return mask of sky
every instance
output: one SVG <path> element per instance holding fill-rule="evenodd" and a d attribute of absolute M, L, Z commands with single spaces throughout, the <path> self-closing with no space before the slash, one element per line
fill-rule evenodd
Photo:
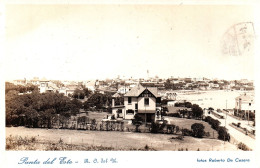
<path fill-rule="evenodd" d="M 29 79 L 34 77 L 63 80 L 80 80 L 114 78 L 120 75 L 121 78 L 146 78 L 148 69 L 150 78 L 157 75 L 161 78 L 176 77 L 204 77 L 224 79 L 254 79 L 254 58 L 253 49 L 248 53 L 244 53 L 240 55 L 224 54 L 222 50 L 224 37 L 235 24 L 243 22 L 254 22 L 253 10 L 250 6 L 182 5 L 6 5 L 6 23 L 5 62 L 4 67 L 6 80 L 25 78 Z"/>

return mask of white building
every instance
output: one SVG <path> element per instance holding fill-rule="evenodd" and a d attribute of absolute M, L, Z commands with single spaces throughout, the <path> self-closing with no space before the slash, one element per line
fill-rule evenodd
<path fill-rule="evenodd" d="M 117 92 L 114 96 L 113 94 L 112 107 L 112 112 L 115 116 L 115 118 L 121 118 L 125 120 L 129 120 L 134 119 L 135 114 L 139 114 L 140 118 L 141 116 L 142 118 L 145 123 L 147 122 L 151 122 L 157 120 L 161 120 L 161 97 L 162 96 L 158 95 L 158 91 L 157 88 L 153 87 L 146 88 L 141 85 L 142 84 L 137 84 L 137 85 L 124 95 L 124 105 L 115 105 L 115 100 L 118 96 Z"/>
<path fill-rule="evenodd" d="M 116 93 L 125 94 L 129 91 L 130 91 L 131 87 L 130 89 L 130 86 L 123 86 L 119 87 L 120 88 L 116 91 L 118 92 Z"/>
<path fill-rule="evenodd" d="M 39 89 L 40 87 L 40 93 L 45 93 L 48 89 L 50 81 L 44 78 L 40 80 L 40 84 Z"/>
<path fill-rule="evenodd" d="M 236 99 L 235 110 L 237 110 L 247 112 L 247 111 L 251 112 L 255 112 L 255 106 L 254 97 L 250 95 L 247 95 L 246 93 L 244 94 L 237 97 L 236 97 L 235 101 Z"/>

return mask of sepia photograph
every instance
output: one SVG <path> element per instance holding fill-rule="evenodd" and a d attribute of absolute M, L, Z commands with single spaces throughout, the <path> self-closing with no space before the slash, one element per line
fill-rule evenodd
<path fill-rule="evenodd" d="M 252 165 L 256 162 L 250 156 L 256 154 L 256 86 L 255 57 L 256 53 L 257 27 L 254 5 L 228 4 L 185 4 L 181 2 L 172 4 L 148 3 L 88 3 L 84 4 L 56 3 L 6 4 L 4 8 L 4 61 L 1 65 L 4 71 L 3 82 L 5 92 L 3 97 L 4 115 L 3 124 L 5 137 L 3 137 L 4 149 L 9 163 L 11 152 L 21 152 L 15 164 L 24 166 L 30 164 L 34 166 L 42 164 L 83 164 L 117 164 L 124 152 L 135 152 L 138 159 L 144 155 L 140 152 L 146 151 L 147 155 L 144 160 L 155 157 L 154 151 L 161 152 L 174 152 L 175 159 L 180 155 L 191 155 L 191 152 L 219 152 L 218 157 L 197 155 L 194 162 L 201 164 L 205 162 L 210 163 L 229 162 Z M 73 161 L 64 156 L 48 157 L 44 160 L 28 157 L 25 153 L 38 151 L 59 152 L 63 151 L 72 152 L 87 152 L 101 151 L 112 158 L 98 158 L 98 152 L 93 159 L 86 158 Z M 237 157 L 221 157 L 222 151 L 237 153 Z M 110 153 L 114 151 L 119 152 L 114 159 Z"/>
<path fill-rule="evenodd" d="M 113 5 L 6 5 L 6 29 L 5 100 L 6 150 L 39 150 L 50 151 L 54 150 L 127 151 L 151 150 L 168 151 L 221 151 L 254 150 L 255 146 L 254 44 L 255 36 L 253 11 L 251 6 L 191 5 Z"/>

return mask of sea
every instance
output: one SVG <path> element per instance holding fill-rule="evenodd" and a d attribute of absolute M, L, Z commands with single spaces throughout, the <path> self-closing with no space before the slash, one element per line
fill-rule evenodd
<path fill-rule="evenodd" d="M 176 91 L 177 96 L 176 97 L 176 101 L 181 101 L 185 100 L 190 102 L 193 104 L 198 104 L 200 107 L 205 108 L 213 107 L 215 109 L 231 109 L 235 108 L 235 98 L 243 94 L 251 95 L 254 96 L 254 91 L 247 91 L 227 90 L 212 90 L 210 91 Z"/>

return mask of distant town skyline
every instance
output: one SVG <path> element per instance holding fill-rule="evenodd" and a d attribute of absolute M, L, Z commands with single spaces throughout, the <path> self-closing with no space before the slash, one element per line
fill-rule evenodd
<path fill-rule="evenodd" d="M 249 21 L 254 21 L 253 9 L 249 6 L 227 6 L 185 5 L 181 6 L 173 5 L 6 5 L 6 39 L 5 62 L 4 67 L 6 80 L 22 79 L 35 77 L 62 80 L 87 80 L 113 78 L 118 76 L 128 78 L 147 78 L 147 69 L 151 77 L 157 76 L 161 78 L 178 77 L 202 77 L 232 80 L 237 79 L 254 79 L 254 55 L 243 55 L 235 56 L 221 54 L 221 42 L 224 34 L 233 24 Z"/>
<path fill-rule="evenodd" d="M 232 81 L 236 80 L 238 81 L 243 80 L 253 81 L 255 80 L 246 78 L 234 79 L 228 79 L 218 78 L 200 77 L 194 77 L 176 76 L 170 76 L 165 78 L 161 78 L 161 77 L 157 75 L 155 76 L 145 77 L 141 78 L 129 77 L 121 76 L 120 75 L 118 79 L 118 76 L 109 78 L 108 77 L 104 78 L 99 78 L 87 79 L 89 78 L 83 79 L 59 79 L 55 78 L 37 77 L 24 77 L 13 79 L 9 79 L 5 81 L 9 81 L 24 80 L 30 81 L 33 80 L 37 80 L 41 81 L 42 80 L 59 81 L 90 81 L 101 80 L 99 81 L 106 80 L 112 80 L 119 79 L 125 81 L 126 80 L 131 80 L 131 79 L 135 81 L 136 80 L 140 80 L 148 81 L 154 79 L 160 79 L 164 80 L 171 79 L 181 79 L 179 80 L 185 79 L 189 79 L 189 78 L 193 80 L 213 80 L 211 81 L 218 80 L 223 80 Z"/>

